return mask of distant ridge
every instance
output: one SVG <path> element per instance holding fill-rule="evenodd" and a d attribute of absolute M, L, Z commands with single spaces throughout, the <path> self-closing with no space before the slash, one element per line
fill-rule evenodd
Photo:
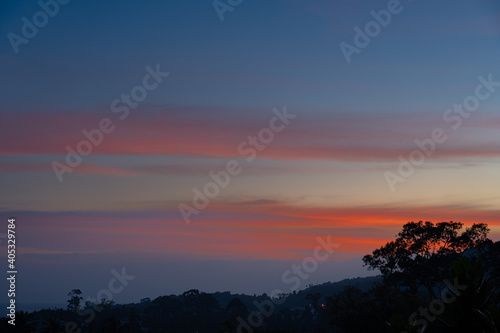
<path fill-rule="evenodd" d="M 305 299 L 308 294 L 320 293 L 322 296 L 320 301 L 324 302 L 326 297 L 332 296 L 335 292 L 341 292 L 345 287 L 350 286 L 356 287 L 364 292 L 369 290 L 376 283 L 381 283 L 383 279 L 381 275 L 376 276 L 349 278 L 336 282 L 327 282 L 320 284 L 308 286 L 306 289 L 298 291 L 294 293 L 288 294 L 286 301 L 280 306 L 285 307 L 305 307 L 309 302 Z M 227 292 L 216 292 L 212 294 L 224 309 L 232 298 L 237 297 L 248 307 L 251 307 L 256 298 L 263 298 L 269 296 L 265 294 L 258 295 L 234 294 Z"/>

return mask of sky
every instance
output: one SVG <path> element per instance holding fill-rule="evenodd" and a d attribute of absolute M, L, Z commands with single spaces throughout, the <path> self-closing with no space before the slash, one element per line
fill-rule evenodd
<path fill-rule="evenodd" d="M 113 300 L 124 303 L 192 289 L 254 293 L 291 289 L 283 275 L 293 266 L 311 257 L 322 238 L 336 247 L 300 284 L 299 290 L 309 284 L 375 274 L 363 268 L 360 258 L 393 239 L 404 224 L 410 221 L 459 221 L 465 224 L 488 223 L 492 240 L 500 240 L 500 174 L 500 113 L 500 4 L 493 0 L 335 1 L 331 0 L 211 1 L 84 1 L 4 1 L 0 6 L 0 219 L 16 218 L 19 302 L 24 303 L 64 303 L 71 288 L 80 288 L 88 298 L 106 288 L 115 271 L 134 276 Z M 0 231 L 1 246 L 5 249 L 7 227 Z"/>

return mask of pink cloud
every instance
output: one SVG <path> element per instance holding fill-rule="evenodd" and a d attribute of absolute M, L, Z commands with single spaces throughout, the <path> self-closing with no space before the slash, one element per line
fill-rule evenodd
<path fill-rule="evenodd" d="M 102 144 L 93 147 L 92 154 L 159 155 L 170 155 L 217 158 L 234 158 L 249 157 L 238 152 L 239 145 L 268 125 L 273 115 L 270 111 L 256 110 L 250 117 L 248 112 L 199 108 L 189 108 L 169 108 L 161 110 L 151 110 L 131 111 L 129 118 L 121 120 L 109 110 L 98 113 L 12 113 L 7 112 L 4 117 L 5 130 L 0 135 L 1 145 L 0 153 L 5 155 L 20 154 L 66 154 L 66 145 L 76 149 L 78 143 L 87 138 L 81 133 L 83 129 L 90 130 L 97 127 L 102 117 L 110 117 L 116 130 L 103 136 Z M 368 161 L 395 162 L 399 155 L 407 156 L 415 147 L 414 140 L 428 138 L 435 127 L 444 126 L 441 120 L 424 114 L 423 116 L 338 116 L 333 120 L 325 116 L 302 116 L 294 120 L 283 132 L 275 133 L 275 139 L 262 151 L 258 152 L 258 158 L 285 160 Z M 434 158 L 461 159 L 465 157 L 478 158 L 496 157 L 499 153 L 497 146 L 487 142 L 478 145 L 467 139 L 499 122 L 499 117 L 491 118 L 487 121 L 475 121 L 467 125 L 473 132 L 464 137 L 454 135 L 453 141 L 442 145 Z M 300 115 L 300 110 L 288 112 Z"/>

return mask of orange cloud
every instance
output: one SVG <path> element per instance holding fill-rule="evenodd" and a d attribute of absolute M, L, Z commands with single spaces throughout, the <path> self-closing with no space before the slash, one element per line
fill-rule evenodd
<path fill-rule="evenodd" d="M 110 212 L 88 213 L 79 212 L 57 213 L 29 213 L 38 218 L 21 217 L 26 221 L 21 227 L 26 248 L 38 249 L 38 253 L 58 252 L 127 253 L 131 250 L 158 255 L 187 255 L 200 258 L 295 259 L 313 250 L 317 245 L 316 238 L 330 236 L 333 242 L 341 245 L 335 250 L 341 253 L 350 253 L 347 257 L 359 257 L 372 251 L 394 238 L 404 224 L 410 221 L 429 220 L 434 222 L 455 220 L 470 225 L 475 222 L 486 222 L 492 227 L 491 239 L 499 240 L 500 212 L 456 207 L 357 208 L 343 209 L 287 206 L 270 202 L 262 207 L 245 205 L 227 205 L 232 209 L 222 209 L 222 205 L 218 205 L 218 211 L 203 212 L 198 221 L 187 226 L 177 212 Z"/>

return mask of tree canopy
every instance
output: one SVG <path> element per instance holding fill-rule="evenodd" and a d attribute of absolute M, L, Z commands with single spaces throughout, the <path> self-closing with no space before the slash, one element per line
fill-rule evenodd
<path fill-rule="evenodd" d="M 69 299 L 66 301 L 68 302 L 67 309 L 72 312 L 76 313 L 79 308 L 80 308 L 80 304 L 83 299 L 82 295 L 82 291 L 79 289 L 73 289 L 72 291 L 68 293 Z"/>
<path fill-rule="evenodd" d="M 463 223 L 450 221 L 435 223 L 418 221 L 405 224 L 402 231 L 398 233 L 396 240 L 389 242 L 385 245 L 373 251 L 372 255 L 365 255 L 362 260 L 369 269 L 379 269 L 385 280 L 397 286 L 406 286 L 414 290 L 420 285 L 425 285 L 431 296 L 435 296 L 433 290 L 436 283 L 447 276 L 447 268 L 458 255 L 469 249 L 475 248 L 479 251 L 484 245 L 491 243 L 487 236 L 489 230 L 487 224 L 482 223 L 474 224 L 462 231 Z"/>

